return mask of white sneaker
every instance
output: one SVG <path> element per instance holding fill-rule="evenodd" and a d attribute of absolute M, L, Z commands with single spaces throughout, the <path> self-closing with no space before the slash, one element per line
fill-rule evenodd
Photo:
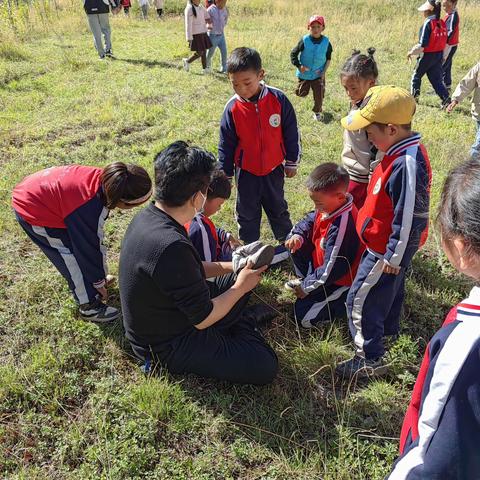
<path fill-rule="evenodd" d="M 188 72 L 190 68 L 190 63 L 189 65 L 188 60 L 187 58 L 183 58 L 182 60 L 183 64 L 183 69 L 187 72 Z"/>
<path fill-rule="evenodd" d="M 203 69 L 203 74 L 206 75 L 210 74 L 212 73 L 211 68 L 207 67 L 208 68 Z"/>
<path fill-rule="evenodd" d="M 295 292 L 296 290 L 301 284 L 302 283 L 300 279 L 293 279 L 288 281 L 284 284 L 284 288 L 289 291 Z"/>
<path fill-rule="evenodd" d="M 323 119 L 323 113 L 319 112 L 320 113 L 313 113 L 313 119 L 316 121 L 322 121 Z"/>

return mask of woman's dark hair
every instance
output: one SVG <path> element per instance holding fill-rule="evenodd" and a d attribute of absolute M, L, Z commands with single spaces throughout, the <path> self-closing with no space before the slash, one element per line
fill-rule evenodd
<path fill-rule="evenodd" d="M 432 12 L 435 16 L 437 20 L 440 19 L 441 11 L 441 1 L 439 0 L 428 0 L 430 4 L 434 7 L 433 12 Z"/>
<path fill-rule="evenodd" d="M 165 204 L 170 207 L 177 207 L 181 206 L 197 192 L 201 191 L 205 194 L 210 183 L 212 173 L 214 169 L 216 161 L 214 155 L 201 148 L 190 146 L 185 141 L 176 141 L 157 154 L 154 161 L 155 177 L 155 199 Z"/>
<path fill-rule="evenodd" d="M 333 162 L 327 162 L 318 166 L 312 171 L 307 179 L 306 184 L 307 189 L 314 192 L 323 191 L 331 191 L 341 187 L 347 190 L 350 179 L 349 175 L 345 168 Z"/>
<path fill-rule="evenodd" d="M 437 224 L 440 230 L 443 240 L 448 243 L 457 237 L 461 237 L 474 253 L 480 256 L 480 161 L 471 159 L 453 169 L 449 174 L 445 182 L 442 192 L 437 217 Z"/>
<path fill-rule="evenodd" d="M 258 72 L 262 69 L 262 62 L 261 58 L 259 54 L 255 49 L 246 47 L 240 47 L 233 50 L 227 60 L 227 72 L 229 74 L 251 70 Z"/>
<path fill-rule="evenodd" d="M 231 195 L 231 182 L 223 171 L 217 168 L 213 172 L 210 184 L 208 188 L 207 198 L 210 199 L 218 198 L 229 199 Z"/>
<path fill-rule="evenodd" d="M 120 201 L 128 202 L 137 200 L 148 194 L 152 187 L 152 182 L 147 172 L 143 167 L 132 164 L 126 164 L 122 162 L 115 162 L 106 166 L 103 171 L 101 177 L 101 181 L 106 207 L 111 210 L 116 207 Z"/>
<path fill-rule="evenodd" d="M 372 47 L 367 49 L 367 55 L 361 53 L 360 50 L 353 50 L 352 55 L 347 59 L 342 68 L 340 74 L 341 77 L 346 76 L 353 76 L 357 78 L 369 79 L 371 78 L 376 80 L 379 74 L 377 65 L 374 56 L 376 49 Z"/>
<path fill-rule="evenodd" d="M 189 3 L 192 7 L 192 12 L 194 17 L 198 17 L 197 16 L 196 6 L 193 4 L 192 0 L 188 0 Z"/>

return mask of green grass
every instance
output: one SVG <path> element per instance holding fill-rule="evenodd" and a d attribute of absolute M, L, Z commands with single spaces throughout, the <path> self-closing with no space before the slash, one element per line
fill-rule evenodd
<path fill-rule="evenodd" d="M 291 320 L 292 298 L 281 289 L 289 271 L 274 271 L 267 274 L 256 293 L 281 312 L 266 334 L 280 358 L 280 374 L 272 385 L 261 388 L 234 386 L 193 377 L 175 377 L 161 371 L 153 378 L 142 377 L 123 338 L 122 326 L 100 327 L 80 321 L 64 281 L 16 225 L 9 205 L 11 188 L 27 174 L 48 166 L 75 163 L 101 165 L 117 160 L 140 163 L 151 171 L 153 155 L 175 139 L 184 139 L 216 152 L 219 118 L 232 90 L 224 76 L 201 77 L 198 63 L 189 75 L 177 68 L 187 51 L 181 15 L 184 2 L 167 0 L 165 21 L 140 21 L 135 8 L 129 21 L 120 15 L 112 19 L 115 61 L 98 62 L 79 2 L 70 1 L 22 5 L 9 13 L 6 2 L 0 5 L 0 281 L 0 471 L 8 479 L 336 479 L 383 479 L 397 454 L 399 429 L 425 344 L 442 321 L 447 310 L 464 295 L 470 285 L 453 273 L 439 252 L 438 239 L 432 228 L 428 246 L 416 257 L 409 275 L 401 338 L 390 352 L 391 371 L 387 379 L 366 385 L 341 385 L 331 375 L 335 362 L 348 356 L 352 349 L 347 327 L 339 320 L 317 331 L 299 331 Z M 302 132 L 304 154 L 299 176 L 287 182 L 287 197 L 295 221 L 312 207 L 302 185 L 310 170 L 321 161 L 340 159 L 343 133 L 338 123 L 349 107 L 336 73 L 352 49 L 376 46 L 381 82 L 408 86 L 412 68 L 404 59 L 421 23 L 414 1 L 359 0 L 354 2 L 299 0 L 232 0 L 228 32 L 229 49 L 246 44 L 261 51 L 269 83 L 286 91 L 295 106 Z M 425 84 L 415 123 L 429 151 L 434 172 L 432 218 L 444 178 L 451 167 L 465 158 L 475 133 L 467 101 L 451 117 L 437 109 L 438 100 Z M 311 121 L 311 101 L 294 97 L 295 78 L 288 53 L 305 31 L 306 18 L 317 12 L 325 15 L 335 54 L 328 74 L 325 107 L 332 120 L 322 125 Z M 454 82 L 458 81 L 477 60 L 480 6 L 460 1 L 462 42 L 454 63 Z M 105 226 L 110 268 L 116 274 L 120 241 L 134 212 L 114 212 Z M 215 220 L 234 229 L 232 200 Z M 118 289 L 111 290 L 112 303 L 119 304 Z M 264 238 L 272 238 L 265 224 Z"/>

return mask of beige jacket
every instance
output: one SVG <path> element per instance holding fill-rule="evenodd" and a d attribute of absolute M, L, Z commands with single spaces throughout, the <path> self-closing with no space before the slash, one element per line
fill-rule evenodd
<path fill-rule="evenodd" d="M 457 86 L 451 99 L 460 103 L 465 98 L 473 92 L 472 106 L 471 110 L 472 116 L 476 121 L 480 121 L 480 61 L 470 70 Z"/>
<path fill-rule="evenodd" d="M 344 145 L 341 157 L 343 165 L 349 174 L 351 179 L 356 182 L 363 183 L 368 183 L 371 173 L 375 167 L 382 160 L 384 153 L 372 151 L 373 145 L 370 143 L 364 130 L 350 131 L 344 130 Z M 358 109 L 354 105 L 352 111 Z"/>

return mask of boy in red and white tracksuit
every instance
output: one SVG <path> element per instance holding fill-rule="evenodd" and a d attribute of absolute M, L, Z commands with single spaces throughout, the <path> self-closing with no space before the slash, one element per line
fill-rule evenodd
<path fill-rule="evenodd" d="M 360 241 L 355 228 L 357 213 L 352 197 L 347 191 L 349 183 L 349 175 L 343 167 L 333 163 L 325 163 L 318 166 L 310 175 L 307 182 L 310 197 L 315 204 L 316 209 L 295 225 L 284 245 L 292 252 L 292 258 L 299 280 L 287 281 L 286 288 L 294 291 L 297 297 L 294 308 L 295 316 L 298 323 L 307 328 L 314 326 L 318 323 L 346 316 L 345 303 L 349 289 L 355 277 L 364 246 Z"/>
<path fill-rule="evenodd" d="M 293 177 L 296 173 L 301 154 L 300 139 L 295 112 L 291 103 L 283 92 L 263 83 L 264 72 L 258 52 L 252 49 L 243 47 L 234 50 L 227 61 L 227 70 L 229 78 L 236 93 L 227 104 L 224 110 L 220 126 L 219 161 L 222 169 L 229 178 L 235 176 L 237 188 L 236 215 L 239 226 L 239 237 L 246 245 L 259 240 L 262 206 L 266 213 L 275 238 L 281 243 L 285 240 L 292 227 L 287 203 L 284 197 L 284 177 Z"/>
<path fill-rule="evenodd" d="M 358 213 L 356 227 L 360 239 L 366 246 L 367 250 L 362 258 L 358 271 L 347 298 L 347 308 L 351 331 L 356 347 L 356 354 L 354 358 L 339 365 L 338 372 L 349 376 L 359 373 L 366 376 L 386 371 L 382 359 L 384 351 L 383 336 L 396 336 L 399 332 L 399 321 L 405 293 L 405 275 L 415 253 L 425 243 L 427 235 L 431 173 L 430 162 L 425 148 L 420 142 L 420 135 L 412 132 L 409 127 L 415 111 L 415 100 L 406 90 L 396 87 L 383 86 L 370 88 L 364 106 L 341 121 L 346 129 L 365 128 L 370 140 L 380 150 L 385 152 L 385 156 L 372 174 L 365 203 Z"/>
<path fill-rule="evenodd" d="M 459 32 L 460 20 L 458 12 L 456 8 L 457 0 L 444 0 L 443 3 L 447 13 L 446 17 L 444 19 L 447 29 L 447 44 L 443 52 L 443 63 L 442 67 L 443 73 L 443 81 L 450 94 L 450 92 L 452 85 L 451 71 L 453 59 L 458 47 L 459 41 Z"/>

